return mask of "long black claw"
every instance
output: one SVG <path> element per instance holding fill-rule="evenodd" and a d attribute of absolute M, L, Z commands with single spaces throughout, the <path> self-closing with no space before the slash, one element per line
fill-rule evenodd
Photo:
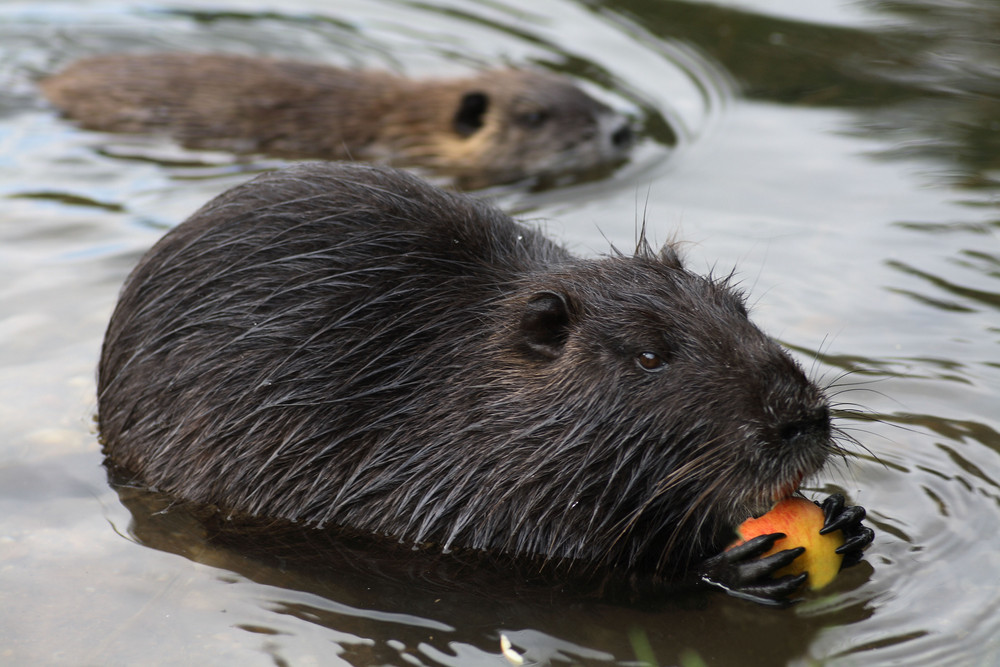
<path fill-rule="evenodd" d="M 751 558 L 756 558 L 762 555 L 771 549 L 777 541 L 786 537 L 785 533 L 771 533 L 757 536 L 743 543 L 733 547 L 719 555 L 732 562 L 744 560 Z"/>
<path fill-rule="evenodd" d="M 861 523 L 866 518 L 866 510 L 860 506 L 846 506 L 844 497 L 840 494 L 833 494 L 824 500 L 820 506 L 824 513 L 824 525 L 819 534 L 826 534 L 839 530 L 843 532 L 845 539 L 844 544 L 836 549 L 836 553 L 844 555 L 840 569 L 853 566 L 862 560 L 863 551 L 874 539 L 874 531 Z"/>
<path fill-rule="evenodd" d="M 772 598 L 786 598 L 797 590 L 806 581 L 808 577 L 807 573 L 801 573 L 797 575 L 788 575 L 775 579 L 768 583 L 757 587 L 750 587 L 748 590 L 752 591 L 757 590 L 764 592 Z"/>
<path fill-rule="evenodd" d="M 803 546 L 791 549 L 783 550 L 765 558 L 756 559 L 742 564 L 737 564 L 741 581 L 748 582 L 759 580 L 765 580 L 775 572 L 788 565 L 806 550 Z"/>
<path fill-rule="evenodd" d="M 756 537 L 706 560 L 699 570 L 702 581 L 720 587 L 733 596 L 771 606 L 786 606 L 792 602 L 787 599 L 807 578 L 805 574 L 794 576 L 789 575 L 773 579 L 775 573 L 788 565 L 805 551 L 802 547 L 786 549 L 765 557 L 765 553 L 771 549 L 778 540 L 786 536 L 781 533 L 773 533 Z"/>
<path fill-rule="evenodd" d="M 805 552 L 805 547 L 801 546 L 783 550 L 759 560 L 756 562 L 762 565 L 772 573 L 789 565 L 799 556 Z"/>
<path fill-rule="evenodd" d="M 846 503 L 844 496 L 839 494 L 833 494 L 826 498 L 820 505 L 824 513 L 824 527 L 841 514 Z"/>
<path fill-rule="evenodd" d="M 827 517 L 824 526 L 819 532 L 824 535 L 837 530 L 842 530 L 850 526 L 859 524 L 866 516 L 866 509 L 860 506 L 851 506 L 844 509 L 839 515 L 832 517 Z"/>
<path fill-rule="evenodd" d="M 862 527 L 858 533 L 847 538 L 844 544 L 839 547 L 834 551 L 839 554 L 847 554 L 853 551 L 860 552 L 874 540 L 874 531 L 866 527 Z"/>
<path fill-rule="evenodd" d="M 729 594 L 739 598 L 752 601 L 769 607 L 785 608 L 800 600 L 788 598 L 806 581 L 808 575 L 804 573 L 797 575 L 788 575 L 754 586 L 749 586 L 739 589 L 726 589 Z"/>

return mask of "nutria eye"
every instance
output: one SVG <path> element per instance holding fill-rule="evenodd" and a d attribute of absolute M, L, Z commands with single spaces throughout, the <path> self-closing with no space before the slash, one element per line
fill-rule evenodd
<path fill-rule="evenodd" d="M 637 355 L 636 360 L 637 364 L 644 370 L 651 372 L 657 372 L 662 370 L 666 367 L 666 362 L 660 356 L 655 353 L 646 351 Z"/>
<path fill-rule="evenodd" d="M 519 123 L 527 127 L 540 127 L 548 118 L 548 114 L 544 111 L 536 110 L 523 113 L 518 115 L 517 119 Z"/>

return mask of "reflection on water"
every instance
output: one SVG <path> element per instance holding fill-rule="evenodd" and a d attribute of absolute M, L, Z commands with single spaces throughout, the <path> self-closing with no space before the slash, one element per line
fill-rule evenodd
<path fill-rule="evenodd" d="M 862 5 L 883 21 L 873 26 L 829 26 L 690 2 L 626 0 L 613 3 L 624 14 L 643 17 L 643 25 L 662 38 L 688 40 L 723 64 L 738 82 L 744 97 L 790 105 L 833 107 L 860 110 L 853 131 L 885 140 L 884 155 L 907 159 L 936 159 L 946 162 L 962 186 L 996 186 L 995 176 L 987 173 L 1000 167 L 1000 45 L 995 38 L 1000 26 L 1000 5 L 990 0 L 958 3 L 912 0 L 899 2 L 870 0 Z"/>
<path fill-rule="evenodd" d="M 794 15 L 754 10 L 754 3 L 657 0 L 430 2 L 288 0 L 284 3 L 168 1 L 136 8 L 110 3 L 0 3 L 0 564 L 2 661 L 17 664 L 165 663 L 501 665 L 500 633 L 536 664 L 631 665 L 641 653 L 668 664 L 692 655 L 710 665 L 839 664 L 980 665 L 1000 663 L 1000 536 L 1000 354 L 1000 218 L 996 211 L 1000 149 L 1000 5 L 985 0 L 840 3 L 830 0 L 795 3 Z M 646 134 L 631 164 L 603 181 L 534 193 L 511 189 L 489 193 L 584 253 L 628 246 L 643 213 L 655 238 L 685 238 L 692 267 L 736 268 L 751 295 L 757 321 L 790 345 L 810 371 L 831 384 L 840 425 L 863 445 L 849 465 L 833 465 L 811 484 L 810 493 L 841 491 L 867 508 L 879 535 L 866 562 L 793 610 L 773 613 L 715 595 L 635 607 L 565 599 L 552 592 L 512 593 L 496 582 L 476 591 L 431 589 L 338 566 L 306 572 L 214 542 L 181 508 L 125 506 L 107 484 L 93 428 L 93 371 L 107 318 L 124 275 L 156 237 L 220 191 L 280 162 L 182 150 L 164 139 L 83 133 L 56 116 L 35 93 L 34 79 L 84 54 L 140 49 L 222 50 L 388 69 L 416 75 L 451 74 L 500 62 L 529 63 L 573 76 L 592 94 L 641 120 Z"/>

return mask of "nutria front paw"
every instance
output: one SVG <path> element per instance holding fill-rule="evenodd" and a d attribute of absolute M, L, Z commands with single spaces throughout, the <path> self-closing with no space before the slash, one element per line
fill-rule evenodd
<path fill-rule="evenodd" d="M 783 550 L 761 559 L 774 545 L 776 541 L 785 537 L 782 532 L 758 536 L 744 543 L 729 549 L 704 561 L 699 569 L 700 578 L 704 582 L 723 589 L 730 595 L 770 606 L 783 607 L 793 603 L 788 597 L 806 581 L 808 574 L 788 575 L 773 579 L 774 573 L 785 567 L 806 550 L 802 547 Z"/>
<path fill-rule="evenodd" d="M 842 569 L 855 565 L 861 561 L 864 549 L 874 540 L 874 532 L 871 528 L 864 526 L 862 522 L 866 515 L 866 510 L 860 506 L 845 506 L 845 498 L 840 494 L 834 494 L 825 499 L 820 505 L 824 513 L 824 525 L 819 534 L 825 534 L 841 529 L 845 538 L 844 544 L 836 549 L 837 554 L 843 554 Z"/>

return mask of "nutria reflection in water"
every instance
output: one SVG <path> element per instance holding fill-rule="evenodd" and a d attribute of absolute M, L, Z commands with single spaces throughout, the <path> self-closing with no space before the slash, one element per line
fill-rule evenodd
<path fill-rule="evenodd" d="M 701 577 L 744 597 L 780 603 L 801 584 L 802 577 L 770 577 L 799 551 L 758 560 L 777 538 L 766 535 L 724 553 L 736 525 L 792 492 L 840 449 L 833 436 L 827 400 L 785 351 L 749 321 L 742 296 L 723 280 L 689 272 L 671 246 L 655 252 L 642 240 L 635 252 L 584 260 L 483 203 L 439 190 L 397 170 L 346 164 L 305 164 L 259 177 L 218 197 L 158 241 L 128 278 L 107 331 L 99 371 L 99 425 L 110 467 L 130 482 L 223 512 L 376 535 L 441 551 L 486 552 L 502 560 L 533 560 L 568 578 L 621 580 L 640 586 Z M 864 512 L 833 496 L 824 505 L 828 522 L 845 529 L 848 566 L 858 561 L 873 533 L 861 524 Z"/>
<path fill-rule="evenodd" d="M 383 72 L 347 70 L 329 66 L 231 55 L 229 54 L 121 54 L 84 59 L 41 82 L 42 90 L 53 103 L 86 128 L 115 132 L 165 132 L 188 147 L 265 153 L 278 156 L 375 161 L 404 166 L 422 166 L 451 177 L 461 186 L 478 187 L 527 179 L 605 171 L 627 160 L 633 141 L 633 130 L 628 120 L 561 77 L 546 73 L 508 69 L 485 71 L 466 78 L 410 80 Z"/>

